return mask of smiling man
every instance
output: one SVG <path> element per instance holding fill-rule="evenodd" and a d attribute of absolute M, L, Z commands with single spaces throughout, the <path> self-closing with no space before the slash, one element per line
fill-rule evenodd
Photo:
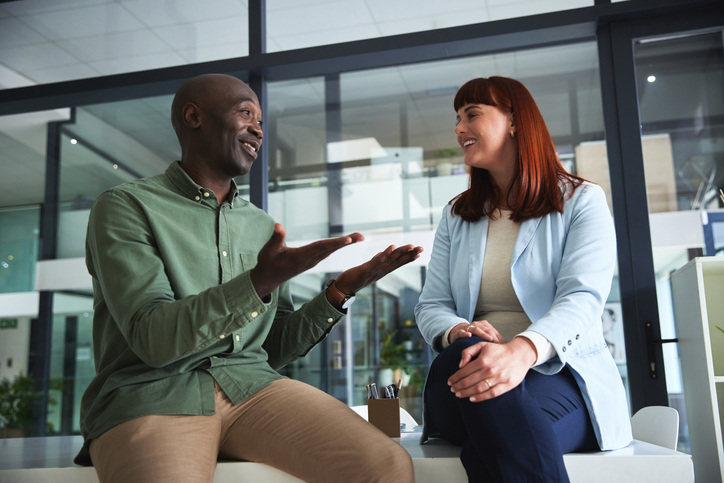
<path fill-rule="evenodd" d="M 389 247 L 363 264 L 343 272 L 312 300 L 294 311 L 288 280 L 312 267 L 338 249 L 364 239 L 359 233 L 319 241 L 296 249 L 284 246 L 284 229 L 261 210 L 240 198 L 233 178 L 249 172 L 263 140 L 261 109 L 256 94 L 245 84 L 232 76 L 213 74 L 192 78 L 179 88 L 172 106 L 172 122 L 181 146 L 182 160 L 172 163 L 165 173 L 112 188 L 99 196 L 90 214 L 85 257 L 94 285 L 94 353 L 97 374 L 82 397 L 81 428 L 86 442 L 75 462 L 94 465 L 101 482 L 211 482 L 218 457 L 264 462 L 307 481 L 413 481 L 412 463 L 407 452 L 336 399 L 309 385 L 282 377 L 276 370 L 306 353 L 322 340 L 346 313 L 345 307 L 354 293 L 419 256 L 420 246 Z"/>

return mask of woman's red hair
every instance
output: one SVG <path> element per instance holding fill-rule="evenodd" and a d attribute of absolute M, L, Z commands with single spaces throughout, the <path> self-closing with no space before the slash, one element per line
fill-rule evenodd
<path fill-rule="evenodd" d="M 506 205 L 512 212 L 510 219 L 518 222 L 546 215 L 555 211 L 562 212 L 566 188 L 570 185 L 569 197 L 584 180 L 566 171 L 559 160 L 554 144 L 539 110 L 531 94 L 523 84 L 511 78 L 494 76 L 487 78 L 478 78 L 470 80 L 459 89 L 454 100 L 455 111 L 468 104 L 483 104 L 498 107 L 507 112 L 512 112 L 516 130 L 515 139 L 518 153 L 514 174 L 508 194 L 509 199 L 503 200 L 506 187 L 497 185 L 486 169 L 470 167 L 469 188 L 452 200 L 452 212 L 467 221 L 478 221 L 484 216 L 490 217 L 496 209 Z"/>

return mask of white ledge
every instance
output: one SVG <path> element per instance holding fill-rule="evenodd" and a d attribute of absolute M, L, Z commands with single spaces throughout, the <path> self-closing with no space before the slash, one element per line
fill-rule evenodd
<path fill-rule="evenodd" d="M 641 483 L 679 482 L 690 483 L 694 481 L 693 464 L 690 455 L 640 441 L 634 441 L 631 445 L 616 451 L 568 454 L 564 455 L 564 461 L 572 483 L 636 482 Z M 50 481 L 57 483 L 99 483 L 94 468 L 76 466 L 71 461 L 82 445 L 82 439 L 78 436 L 59 436 L 57 437 L 6 439 L 0 441 L 0 480 L 4 483 L 43 483 Z M 459 458 L 460 448 L 441 440 L 431 440 L 425 445 L 419 445 L 419 433 L 404 433 L 399 441 L 412 457 L 417 482 L 466 482 L 467 478 Z M 263 481 L 267 483 L 298 483 L 300 480 L 261 463 L 234 461 L 220 461 L 215 472 L 214 483 L 242 483 Z"/>

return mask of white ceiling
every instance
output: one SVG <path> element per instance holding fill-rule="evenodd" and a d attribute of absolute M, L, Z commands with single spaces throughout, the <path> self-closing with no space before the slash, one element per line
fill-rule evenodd
<path fill-rule="evenodd" d="M 0 4 L 0 63 L 8 70 L 21 75 L 22 79 L 0 75 L 0 85 L 5 87 L 62 81 L 150 69 L 247 55 L 248 50 L 247 5 L 243 0 L 206 0 L 202 2 L 191 0 L 166 1 L 128 0 L 23 0 Z"/>

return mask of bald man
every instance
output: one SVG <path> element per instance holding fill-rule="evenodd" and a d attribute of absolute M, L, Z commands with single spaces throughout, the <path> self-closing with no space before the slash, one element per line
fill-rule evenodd
<path fill-rule="evenodd" d="M 213 74 L 192 78 L 180 87 L 172 104 L 172 123 L 182 148 L 181 160 L 171 164 L 165 173 L 112 188 L 99 196 L 90 213 L 86 246 L 86 263 L 93 280 L 94 298 L 93 334 L 96 375 L 82 398 L 81 429 L 85 443 L 75 462 L 94 465 L 101 482 L 211 482 L 218 457 L 263 462 L 307 481 L 414 481 L 411 459 L 405 450 L 336 399 L 311 386 L 281 376 L 276 369 L 308 353 L 344 316 L 352 294 L 420 256 L 420 246 L 389 247 L 363 264 L 343 272 L 318 295 L 295 311 L 290 297 L 289 280 L 312 267 L 338 249 L 364 240 L 358 233 L 293 248 L 284 246 L 285 231 L 264 212 L 240 198 L 233 178 L 249 172 L 263 140 L 261 107 L 253 90 L 232 76 Z"/>

